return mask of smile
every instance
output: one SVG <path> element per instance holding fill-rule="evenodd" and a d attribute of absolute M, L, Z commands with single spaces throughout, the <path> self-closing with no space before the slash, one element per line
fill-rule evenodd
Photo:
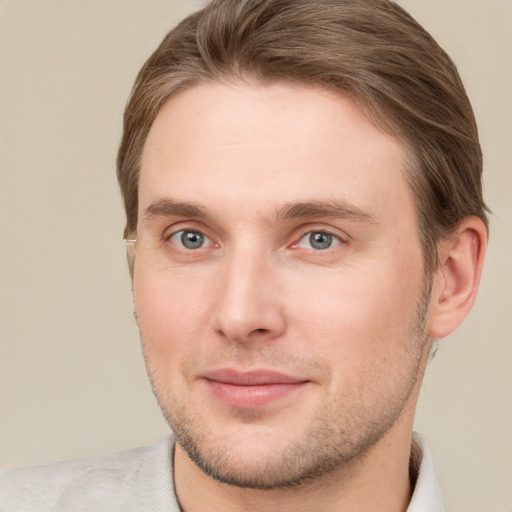
<path fill-rule="evenodd" d="M 286 375 L 278 372 L 268 371 L 239 372 L 226 369 L 210 372 L 204 377 L 213 395 L 222 402 L 230 406 L 243 409 L 252 409 L 262 407 L 287 396 L 304 387 L 310 381 Z"/>

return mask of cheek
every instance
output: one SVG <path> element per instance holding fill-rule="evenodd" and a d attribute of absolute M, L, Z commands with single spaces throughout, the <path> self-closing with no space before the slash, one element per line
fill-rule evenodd
<path fill-rule="evenodd" d="M 411 337 L 411 326 L 416 322 L 418 302 L 421 297 L 423 277 L 421 268 L 407 268 L 407 261 L 400 265 L 384 265 L 382 260 L 372 265 L 366 265 L 364 269 L 352 269 L 342 272 L 334 272 L 328 278 L 311 280 L 303 283 L 302 289 L 293 291 L 292 295 L 303 298 L 299 303 L 295 303 L 294 315 L 305 343 L 309 340 L 309 349 L 321 350 L 327 361 L 335 361 L 347 373 L 355 374 L 365 366 L 370 367 L 378 361 L 388 360 L 393 361 L 401 358 Z"/>
<path fill-rule="evenodd" d="M 399 397 L 401 392 L 410 386 L 411 372 L 415 371 L 423 346 L 420 339 L 414 335 L 411 326 L 416 320 L 417 288 L 398 286 L 395 293 L 385 286 L 386 282 L 374 279 L 360 278 L 355 282 L 345 281 L 345 287 L 335 286 L 318 301 L 309 294 L 309 299 L 304 306 L 299 331 L 305 344 L 304 350 L 314 354 L 320 363 L 328 368 L 329 381 L 327 389 L 334 408 L 359 403 L 363 409 L 370 411 L 378 409 L 392 396 Z"/>
<path fill-rule="evenodd" d="M 197 340 L 203 337 L 202 332 L 209 317 L 207 302 L 204 291 L 199 287 L 197 282 L 181 281 L 177 279 L 165 279 L 156 275 L 148 275 L 142 270 L 135 273 L 133 288 L 136 315 L 144 346 L 145 352 L 157 353 L 159 357 L 176 361 L 189 352 L 194 352 L 193 340 Z"/>
<path fill-rule="evenodd" d="M 359 333 L 386 332 L 399 329 L 403 322 L 412 315 L 415 310 L 418 288 L 414 286 L 404 286 L 391 284 L 374 276 L 358 276 L 360 277 L 343 279 L 338 282 L 331 281 L 319 291 L 306 286 L 296 294 L 304 298 L 299 305 L 296 301 L 297 309 L 295 313 L 298 319 L 303 319 L 305 324 L 315 325 L 319 333 L 326 331 L 334 331 L 339 334 L 332 339 L 351 339 Z M 371 342 L 373 337 L 364 336 Z"/>

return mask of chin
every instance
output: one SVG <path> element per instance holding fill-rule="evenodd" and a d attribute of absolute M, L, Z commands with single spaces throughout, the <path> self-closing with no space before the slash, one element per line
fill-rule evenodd
<path fill-rule="evenodd" d="M 178 421 L 169 422 L 181 449 L 200 470 L 217 481 L 240 488 L 261 489 L 293 488 L 336 472 L 352 471 L 354 467 L 364 456 L 394 425 L 399 415 L 399 411 L 393 415 L 382 417 L 379 425 L 362 421 L 358 427 L 351 425 L 340 428 L 334 417 L 315 415 L 313 419 L 304 418 L 302 425 L 293 425 L 302 429 L 279 426 L 272 426 L 255 423 L 239 423 L 229 428 L 212 426 L 212 421 L 206 425 L 204 419 L 190 413 Z"/>

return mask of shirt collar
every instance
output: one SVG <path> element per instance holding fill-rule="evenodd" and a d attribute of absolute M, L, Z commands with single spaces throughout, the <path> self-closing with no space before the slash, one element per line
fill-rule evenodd
<path fill-rule="evenodd" d="M 180 512 L 176 499 L 173 487 L 173 480 L 172 457 L 174 440 L 171 436 L 154 447 L 150 448 L 145 456 L 140 469 L 138 481 L 133 490 L 133 494 L 126 512 L 145 510 L 159 511 Z M 431 452 L 425 439 L 414 432 L 411 453 L 411 474 L 416 481 L 413 494 L 407 512 L 446 512 L 446 508 L 443 493 L 436 476 L 434 464 Z M 150 503 L 151 507 L 143 508 Z"/>
<path fill-rule="evenodd" d="M 409 505 L 407 512 L 446 512 L 446 507 L 442 490 L 437 479 L 433 460 L 431 452 L 424 438 L 417 433 L 413 433 L 413 445 L 411 451 L 411 469 L 417 468 L 416 482 L 412 498 Z"/>

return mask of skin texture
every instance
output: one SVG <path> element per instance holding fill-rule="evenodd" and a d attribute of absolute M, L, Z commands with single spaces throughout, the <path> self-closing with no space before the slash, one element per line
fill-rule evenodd
<path fill-rule="evenodd" d="M 430 330 L 442 335 L 458 323 L 444 310 L 445 324 L 437 324 L 429 304 L 434 296 L 435 310 L 447 295 L 444 289 L 452 277 L 440 271 L 431 282 L 425 278 L 414 203 L 405 178 L 406 148 L 373 126 L 348 98 L 323 90 L 291 85 L 209 84 L 196 86 L 170 99 L 160 112 L 148 136 L 142 160 L 139 194 L 139 216 L 134 273 L 134 299 L 147 369 L 162 410 L 177 437 L 175 472 L 177 494 L 184 510 L 264 510 L 267 499 L 281 510 L 305 510 L 312 503 L 326 511 L 343 503 L 351 510 L 405 510 L 411 492 L 407 472 L 414 409 L 430 345 Z M 294 382 L 269 394 L 270 387 L 213 385 L 226 374 L 267 376 L 271 370 Z M 202 485 L 209 500 L 203 504 L 193 489 Z M 468 246 L 478 247 L 478 237 L 462 236 Z M 449 247 L 442 261 L 449 261 Z"/>

